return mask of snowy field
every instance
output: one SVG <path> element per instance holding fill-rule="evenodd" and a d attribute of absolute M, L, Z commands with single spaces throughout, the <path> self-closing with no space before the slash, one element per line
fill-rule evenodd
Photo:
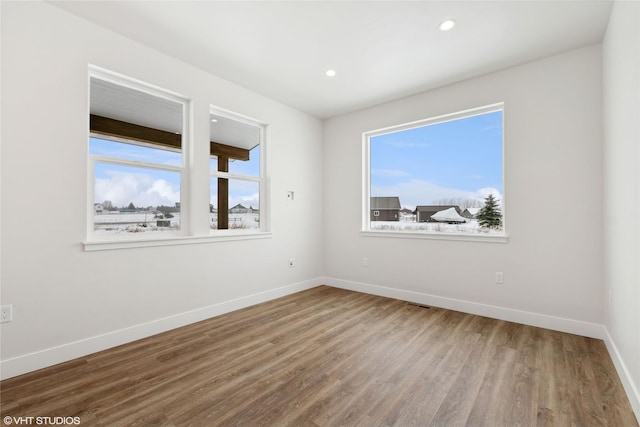
<path fill-rule="evenodd" d="M 374 221 L 370 222 L 370 230 L 410 232 L 452 233 L 502 235 L 504 230 L 489 230 L 481 228 L 476 220 L 468 220 L 468 222 L 459 224 L 450 224 L 438 222 L 422 222 L 418 223 L 412 218 L 403 217 L 400 221 Z"/>
<path fill-rule="evenodd" d="M 117 213 L 113 214 L 102 214 L 94 216 L 94 231 L 99 234 L 137 233 L 171 231 L 180 230 L 180 213 L 173 213 L 174 217 L 166 219 L 155 218 L 153 213 Z M 452 224 L 432 222 L 428 223 L 416 223 L 414 217 L 402 217 L 400 221 L 374 221 L 370 223 L 370 230 L 413 232 L 480 234 L 503 235 L 503 230 L 488 230 L 480 228 L 476 220 L 471 220 L 461 224 Z M 248 214 L 229 214 L 229 229 L 259 229 L 259 215 L 255 213 Z M 216 230 L 217 220 L 217 214 L 210 214 L 210 227 Z"/>
<path fill-rule="evenodd" d="M 153 213 L 136 212 L 138 213 L 114 213 L 94 215 L 94 229 L 96 233 L 101 234 L 138 233 L 170 231 L 180 230 L 180 213 L 173 213 L 173 218 L 155 218 Z M 248 214 L 229 214 L 229 229 L 255 229 L 259 228 L 259 215 L 255 213 Z M 217 220 L 217 214 L 210 214 L 210 227 L 216 230 Z"/>

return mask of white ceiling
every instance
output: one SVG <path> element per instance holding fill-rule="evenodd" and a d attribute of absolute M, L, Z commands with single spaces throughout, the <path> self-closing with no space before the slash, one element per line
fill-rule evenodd
<path fill-rule="evenodd" d="M 53 1 L 57 6 L 226 79 L 320 118 L 326 118 L 551 55 L 602 41 L 612 4 L 610 0 L 528 1 L 449 1 L 146 1 Z M 456 19 L 458 25 L 449 32 L 438 31 L 438 24 L 446 18 Z M 333 79 L 325 76 L 326 68 L 334 68 L 338 74 Z"/>
<path fill-rule="evenodd" d="M 103 80 L 93 76 L 90 80 L 90 113 L 100 116 L 138 125 L 173 133 L 183 133 L 183 104 L 160 97 L 137 89 Z M 261 135 L 259 126 L 217 114 L 212 113 L 210 127 L 210 141 L 245 149 L 251 150 L 259 144 Z"/>
<path fill-rule="evenodd" d="M 140 91 L 92 77 L 90 81 L 90 113 L 100 116 L 174 133 L 183 133 L 183 104 L 171 101 Z"/>

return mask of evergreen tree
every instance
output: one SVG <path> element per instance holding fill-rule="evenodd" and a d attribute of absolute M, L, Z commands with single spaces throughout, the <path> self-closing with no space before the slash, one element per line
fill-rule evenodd
<path fill-rule="evenodd" d="M 492 194 L 489 194 L 485 200 L 484 208 L 483 206 L 476 216 L 478 222 L 481 227 L 486 228 L 500 229 L 502 226 L 502 214 L 498 205 L 498 200 L 496 200 Z"/>

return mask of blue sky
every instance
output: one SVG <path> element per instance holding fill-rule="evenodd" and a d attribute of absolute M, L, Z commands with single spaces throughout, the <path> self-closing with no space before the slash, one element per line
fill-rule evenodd
<path fill-rule="evenodd" d="M 491 192 L 502 200 L 502 111 L 498 111 L 465 118 L 377 136 L 370 138 L 370 150 L 371 196 L 399 196 L 401 205 L 412 209 L 417 205 L 431 204 L 441 199 L 468 198 L 482 200 Z"/>
<path fill-rule="evenodd" d="M 108 200 L 116 207 L 126 206 L 131 202 L 138 207 L 165 205 L 171 206 L 180 201 L 180 173 L 174 172 L 109 164 L 96 162 L 95 171 L 94 201 L 98 203 Z M 90 138 L 90 154 L 167 165 L 181 166 L 182 162 L 182 153 L 99 139 Z M 259 209 L 259 183 L 235 179 L 230 181 L 229 207 L 234 206 L 239 203 Z M 251 153 L 249 161 L 231 161 L 229 167 L 229 173 L 259 177 L 260 148 L 256 147 Z M 210 201 L 217 207 L 217 190 L 216 179 L 211 179 Z M 212 159 L 210 163 L 213 170 L 217 169 L 216 159 Z"/>

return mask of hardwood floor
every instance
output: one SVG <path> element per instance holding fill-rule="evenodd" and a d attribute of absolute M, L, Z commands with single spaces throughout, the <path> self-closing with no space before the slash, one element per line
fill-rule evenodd
<path fill-rule="evenodd" d="M 602 341 L 438 308 L 425 308 L 401 301 L 322 286 L 15 378 L 0 382 L 1 417 L 80 417 L 80 426 L 418 426 L 639 426 Z"/>

